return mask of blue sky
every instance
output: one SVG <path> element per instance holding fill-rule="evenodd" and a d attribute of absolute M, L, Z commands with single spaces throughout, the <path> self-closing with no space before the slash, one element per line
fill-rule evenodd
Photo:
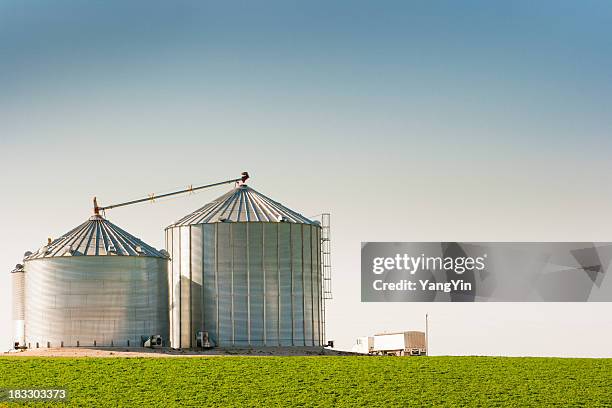
<path fill-rule="evenodd" d="M 331 333 L 342 345 L 367 332 L 416 325 L 427 306 L 359 305 L 358 297 L 359 242 L 371 240 L 610 240 L 612 194 L 604 187 L 611 183 L 612 79 L 612 3 L 605 1 L 525 1 L 241 2 L 169 2 L 3 1 L 0 5 L 0 165 L 4 171 L 1 223 L 5 232 L 0 262 L 8 272 L 24 252 L 77 225 L 89 215 L 91 196 L 105 203 L 233 177 L 245 169 L 253 173 L 252 186 L 308 216 L 328 210 L 334 215 L 334 265 L 338 292 L 330 307 Z M 223 188 L 168 203 L 115 210 L 111 220 L 157 246 L 163 245 L 162 227 L 224 192 Z M 611 332 L 601 332 L 602 319 L 610 319 L 609 305 L 580 305 L 579 307 L 540 305 L 530 310 L 531 323 L 511 318 L 514 308 L 494 310 L 508 325 L 485 329 L 503 339 L 530 326 L 542 327 L 542 338 L 564 329 L 562 316 L 590 307 L 584 329 L 602 341 L 612 341 Z M 489 311 L 478 307 L 466 315 L 464 306 L 434 306 L 448 329 L 482 322 Z M 545 354 L 548 349 L 528 350 L 511 338 L 503 351 L 481 345 L 475 351 Z M 460 353 L 474 343 L 472 338 L 439 344 L 439 352 Z M 403 323 L 377 320 L 381 314 L 411 316 Z M 346 317 L 355 313 L 373 318 L 370 327 Z M 603 345 L 590 348 L 598 355 L 610 352 Z"/>
<path fill-rule="evenodd" d="M 4 2 L 0 7 L 0 86 L 3 90 L 2 106 L 17 116 L 8 120 L 19 126 L 22 109 L 39 115 L 66 114 L 76 107 L 87 112 L 97 111 L 112 98 L 116 111 L 138 120 L 166 111 L 173 118 L 194 121 L 200 115 L 278 117 L 279 121 L 337 120 L 359 116 L 364 123 L 373 119 L 393 127 L 380 137 L 395 141 L 407 138 L 400 130 L 410 122 L 454 126 L 465 142 L 505 141 L 510 133 L 515 142 L 554 142 L 570 149 L 566 141 L 580 131 L 583 142 L 605 141 L 610 125 L 612 45 L 610 38 L 612 7 L 608 2 L 513 2 L 509 4 L 490 2 L 266 2 L 225 2 L 221 5 L 202 2 L 114 2 L 59 2 Z M 343 142 L 340 133 L 327 142 Z M 18 132 L 7 137 L 14 142 Z"/>

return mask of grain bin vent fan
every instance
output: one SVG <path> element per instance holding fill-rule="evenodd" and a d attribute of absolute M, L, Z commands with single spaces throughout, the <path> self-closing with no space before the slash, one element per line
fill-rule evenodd
<path fill-rule="evenodd" d="M 163 339 L 161 335 L 154 335 L 152 336 L 143 338 L 143 347 L 150 348 L 157 348 L 162 347 L 163 343 Z"/>

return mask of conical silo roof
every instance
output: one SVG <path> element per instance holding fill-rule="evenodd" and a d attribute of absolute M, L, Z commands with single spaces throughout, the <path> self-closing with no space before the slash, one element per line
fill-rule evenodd
<path fill-rule="evenodd" d="M 165 254 L 159 251 L 115 225 L 100 215 L 94 215 L 85 222 L 41 248 L 36 252 L 25 258 L 26 261 L 36 259 L 69 256 L 144 256 L 166 258 Z"/>
<path fill-rule="evenodd" d="M 306 224 L 316 224 L 315 222 L 292 210 L 251 188 L 246 185 L 240 185 L 171 225 L 168 228 L 198 224 L 225 222 L 282 222 Z"/>

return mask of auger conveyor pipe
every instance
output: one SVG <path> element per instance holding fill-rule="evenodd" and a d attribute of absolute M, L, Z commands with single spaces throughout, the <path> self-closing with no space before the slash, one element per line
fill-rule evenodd
<path fill-rule="evenodd" d="M 116 204 L 105 206 L 97 206 L 97 200 L 94 196 L 94 213 L 97 214 L 101 211 L 107 210 L 120 207 L 139 203 L 167 197 L 171 196 L 195 191 L 216 186 L 238 182 L 245 182 L 249 177 L 248 172 L 243 172 L 240 178 L 233 179 L 215 183 L 195 187 L 191 187 L 178 191 L 172 192 L 159 195 L 152 195 L 148 197 L 139 199 Z"/>

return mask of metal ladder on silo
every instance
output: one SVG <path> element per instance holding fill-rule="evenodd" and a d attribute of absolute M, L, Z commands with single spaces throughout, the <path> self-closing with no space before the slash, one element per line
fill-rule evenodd
<path fill-rule="evenodd" d="M 322 316 L 323 338 L 326 343 L 327 340 L 325 330 L 325 319 L 326 309 L 325 300 L 332 300 L 331 271 L 331 247 L 330 224 L 330 213 L 323 213 L 321 216 L 321 251 L 322 261 L 321 259 L 323 282 L 323 301 Z"/>
<path fill-rule="evenodd" d="M 328 300 L 332 298 L 331 275 L 331 248 L 330 225 L 330 214 L 325 212 L 322 216 L 322 232 L 321 236 L 322 254 L 323 280 L 323 289 L 324 299 Z"/>

